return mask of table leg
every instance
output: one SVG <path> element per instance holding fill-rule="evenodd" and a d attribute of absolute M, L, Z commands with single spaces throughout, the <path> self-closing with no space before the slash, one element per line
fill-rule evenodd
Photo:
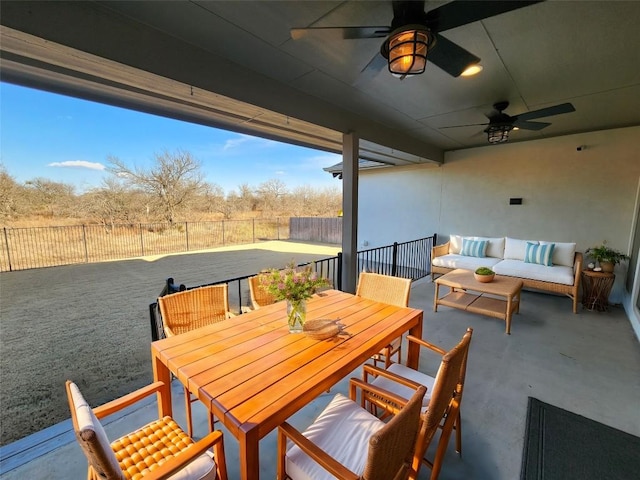
<path fill-rule="evenodd" d="M 406 365 L 411 368 L 417 370 L 419 366 L 420 345 L 414 342 L 408 342 L 408 346 L 407 361 Z M 409 330 L 409 334 L 417 338 L 422 339 L 423 321 L 423 314 L 424 313 L 420 312 L 417 323 Z"/>
<path fill-rule="evenodd" d="M 238 439 L 239 443 L 240 480 L 259 480 L 259 441 L 257 428 L 254 428 L 248 431 L 240 430 Z"/>
<path fill-rule="evenodd" d="M 439 284 L 437 283 L 435 283 L 435 287 L 434 306 L 434 312 L 437 312 L 438 299 L 439 295 Z"/>
<path fill-rule="evenodd" d="M 507 298 L 506 322 L 506 334 L 510 334 L 511 323 L 512 311 L 512 304 L 513 300 L 511 295 L 508 295 Z"/>
<path fill-rule="evenodd" d="M 171 375 L 169 370 L 165 364 L 156 356 L 152 349 L 152 362 L 154 381 L 162 381 L 164 384 L 162 391 L 158 392 L 157 397 L 159 418 L 163 418 L 165 416 L 172 416 L 171 380 Z"/>

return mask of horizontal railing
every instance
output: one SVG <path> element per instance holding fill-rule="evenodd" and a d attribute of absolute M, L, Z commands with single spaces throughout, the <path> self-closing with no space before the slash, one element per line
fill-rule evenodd
<path fill-rule="evenodd" d="M 435 235 L 430 237 L 361 251 L 357 252 L 358 272 L 367 271 L 417 280 L 430 274 L 431 256 L 431 249 L 436 239 Z M 256 274 L 247 275 L 195 286 L 188 287 L 183 284 L 176 284 L 174 278 L 168 278 L 159 296 L 198 287 L 228 283 L 229 301 L 230 308 L 234 313 L 241 314 L 250 309 L 248 279 Z M 334 288 L 342 291 L 342 252 L 336 256 L 297 265 L 299 266 L 312 265 L 313 270 L 319 275 L 328 278 Z M 164 330 L 157 302 L 153 302 L 149 306 L 151 333 L 152 341 L 164 338 Z"/>

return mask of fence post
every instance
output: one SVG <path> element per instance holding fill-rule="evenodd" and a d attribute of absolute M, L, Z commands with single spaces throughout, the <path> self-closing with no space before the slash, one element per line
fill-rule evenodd
<path fill-rule="evenodd" d="M 279 217 L 277 217 L 276 220 L 277 236 L 277 240 L 280 240 L 280 234 Z"/>
<path fill-rule="evenodd" d="M 222 222 L 222 245 L 225 246 L 225 224 L 223 219 Z"/>
<path fill-rule="evenodd" d="M 139 230 L 141 246 L 141 256 L 144 256 L 144 243 L 143 236 L 142 225 L 143 224 L 139 223 Z"/>
<path fill-rule="evenodd" d="M 398 247 L 398 243 L 394 241 L 392 253 L 393 258 L 392 263 L 392 276 L 396 276 L 397 268 L 397 261 Z"/>
<path fill-rule="evenodd" d="M 437 233 L 434 233 L 433 236 L 433 242 L 432 246 L 438 245 L 437 244 Z"/>
<path fill-rule="evenodd" d="M 85 224 L 82 224 L 83 238 L 84 247 L 85 253 L 85 263 L 89 263 L 88 260 L 88 251 L 86 233 L 86 228 Z"/>
<path fill-rule="evenodd" d="M 186 251 L 189 251 L 189 239 L 188 226 L 188 222 L 185 221 L 185 226 L 186 244 Z"/>
<path fill-rule="evenodd" d="M 255 218 L 253 218 L 252 221 L 252 243 L 255 243 Z"/>
<path fill-rule="evenodd" d="M 338 290 L 342 291 L 342 252 L 338 252 L 337 257 L 338 255 L 338 261 L 337 259 L 338 264 L 337 269 L 338 270 L 337 277 L 337 286 Z"/>
<path fill-rule="evenodd" d="M 11 259 L 8 241 L 7 228 L 5 227 L 3 228 L 4 232 L 4 236 L 5 244 L 7 255 L 7 259 L 8 263 L 9 271 L 12 271 L 12 268 Z"/>

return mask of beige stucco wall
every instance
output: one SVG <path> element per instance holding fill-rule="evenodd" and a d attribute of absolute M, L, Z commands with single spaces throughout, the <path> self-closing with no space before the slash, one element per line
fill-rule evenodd
<path fill-rule="evenodd" d="M 451 234 L 490 236 L 509 236 L 523 239 L 576 242 L 579 252 L 603 242 L 632 256 L 630 264 L 626 262 L 616 267 L 616 280 L 609 299 L 613 303 L 623 303 L 636 334 L 640 340 L 640 313 L 632 304 L 636 294 L 628 288 L 639 288 L 640 281 L 636 276 L 639 252 L 633 250 L 634 238 L 638 229 L 640 193 L 640 127 L 624 128 L 523 142 L 461 150 L 447 153 L 444 164 L 438 167 L 425 165 L 364 171 L 360 173 L 358 239 L 358 248 L 373 247 L 438 234 L 440 244 Z M 522 198 L 522 205 L 508 205 L 511 197 Z M 587 147 L 581 151 L 576 150 L 581 145 Z"/>
<path fill-rule="evenodd" d="M 450 233 L 468 235 L 499 236 L 556 241 L 575 241 L 581 251 L 606 239 L 610 246 L 629 253 L 634 222 L 637 210 L 637 192 L 640 179 L 640 126 L 560 137 L 447 152 L 443 166 L 419 166 L 361 171 L 359 204 L 358 249 L 367 241 L 371 247 L 428 236 L 434 233 L 446 238 Z M 523 205 L 509 205 L 510 197 L 523 198 Z M 579 145 L 585 145 L 586 149 L 576 151 Z"/>

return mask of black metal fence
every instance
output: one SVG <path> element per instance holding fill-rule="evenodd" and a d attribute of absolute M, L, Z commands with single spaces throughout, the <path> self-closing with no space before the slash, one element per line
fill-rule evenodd
<path fill-rule="evenodd" d="M 101 225 L 88 225 L 24 228 L 3 228 L 0 243 L 0 272 L 83 263 L 88 263 L 142 256 L 185 252 L 236 244 L 250 243 L 269 240 L 284 240 L 289 238 L 289 218 L 257 219 L 196 222 Z"/>
<path fill-rule="evenodd" d="M 361 251 L 357 252 L 358 271 L 367 271 L 417 280 L 430 274 L 431 256 L 431 249 L 437 240 L 435 235 L 420 239 Z M 229 299 L 230 309 L 240 315 L 249 308 L 249 288 L 247 279 L 255 274 L 205 284 L 187 287 L 183 284 L 176 284 L 173 277 L 168 278 L 159 295 L 162 296 L 191 288 L 224 283 L 229 284 Z M 337 256 L 300 264 L 298 266 L 312 265 L 315 272 L 324 277 L 329 279 L 335 289 L 342 290 L 342 254 L 338 252 Z M 157 302 L 153 302 L 149 306 L 151 333 L 152 341 L 164 338 L 164 330 Z"/>

